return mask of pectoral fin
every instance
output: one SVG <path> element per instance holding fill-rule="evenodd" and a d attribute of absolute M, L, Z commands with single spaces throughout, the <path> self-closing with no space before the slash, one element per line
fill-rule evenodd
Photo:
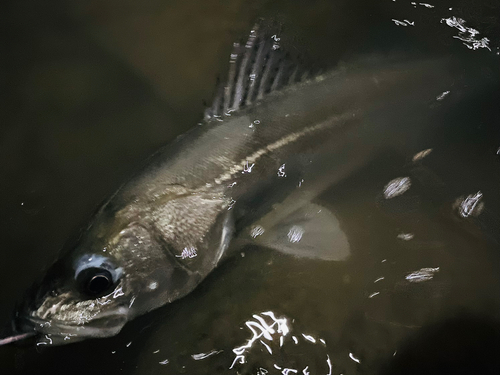
<path fill-rule="evenodd" d="M 308 203 L 283 217 L 272 212 L 250 228 L 250 235 L 257 244 L 297 257 L 335 261 L 339 261 L 347 259 L 350 253 L 349 243 L 347 237 L 340 227 L 339 221 L 331 211 L 317 204 Z"/>

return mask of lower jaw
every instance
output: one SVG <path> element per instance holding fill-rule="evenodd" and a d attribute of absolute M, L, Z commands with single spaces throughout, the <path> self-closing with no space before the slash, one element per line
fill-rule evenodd
<path fill-rule="evenodd" d="M 102 338 L 114 336 L 120 332 L 127 320 L 127 315 L 113 315 L 105 316 L 93 322 L 93 324 L 72 325 L 58 324 L 52 321 L 50 326 L 46 326 L 42 323 L 31 321 L 29 325 L 25 331 L 37 331 L 39 335 L 37 346 L 46 345 L 61 345 L 93 338 Z M 100 321 L 103 324 L 99 325 Z"/>

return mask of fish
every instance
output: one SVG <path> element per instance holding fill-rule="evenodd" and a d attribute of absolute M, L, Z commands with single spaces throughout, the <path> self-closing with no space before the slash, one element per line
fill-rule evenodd
<path fill-rule="evenodd" d="M 5 344 L 35 336 L 50 337 L 50 344 L 59 345 L 88 339 L 114 336 L 132 319 L 180 299 L 192 292 L 220 264 L 248 243 L 279 251 L 287 256 L 324 262 L 347 262 L 351 255 L 350 239 L 339 215 L 331 208 L 318 201 L 319 195 L 361 170 L 376 154 L 389 149 L 411 157 L 424 146 L 429 134 L 450 125 L 445 115 L 466 99 L 467 86 L 459 64 L 449 56 L 423 59 L 368 56 L 346 62 L 327 72 L 312 74 L 298 63 L 257 24 L 244 44 L 234 44 L 227 82 L 218 87 L 212 107 L 207 108 L 202 122 L 155 153 L 143 170 L 122 185 L 97 211 L 75 245 L 65 250 L 40 280 L 28 290 L 16 309 L 11 325 L 11 334 L 0 341 Z M 444 91 L 451 91 L 446 100 L 436 101 L 436 97 Z"/>

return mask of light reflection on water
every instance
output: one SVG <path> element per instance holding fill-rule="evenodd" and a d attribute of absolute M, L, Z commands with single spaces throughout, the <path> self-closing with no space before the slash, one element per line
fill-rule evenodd
<path fill-rule="evenodd" d="M 249 362 L 256 362 L 253 356 L 258 358 L 256 363 L 268 362 L 268 367 L 259 366 L 257 373 L 264 374 L 315 374 L 326 373 L 331 375 L 333 367 L 328 351 L 327 343 L 323 338 L 296 331 L 293 326 L 293 320 L 282 316 L 277 317 L 275 312 L 267 311 L 257 314 L 253 314 L 251 319 L 247 320 L 244 324 L 249 337 L 245 344 L 232 348 L 233 358 L 228 368 L 232 374 L 246 373 L 250 370 L 244 366 Z M 224 352 L 224 350 L 213 349 L 207 352 L 189 355 L 195 361 L 201 361 Z M 357 363 L 361 362 L 350 351 L 349 358 Z M 301 346 L 307 345 L 307 353 L 304 357 L 304 351 L 296 348 Z M 169 359 L 158 362 L 162 366 L 170 363 Z M 295 346 L 294 350 L 291 354 L 287 353 L 289 346 Z M 269 360 L 262 358 L 264 354 L 268 355 Z M 152 353 L 160 353 L 159 349 Z"/>

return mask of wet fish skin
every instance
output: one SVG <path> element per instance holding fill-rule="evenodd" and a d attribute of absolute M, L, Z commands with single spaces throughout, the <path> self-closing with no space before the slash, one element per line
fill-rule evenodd
<path fill-rule="evenodd" d="M 327 187 L 341 180 L 366 163 L 370 156 L 384 148 L 405 148 L 412 155 L 429 127 L 435 127 L 440 115 L 454 102 L 450 100 L 433 109 L 428 108 L 430 101 L 453 84 L 455 77 L 450 72 L 449 62 L 445 59 L 396 63 L 377 61 L 341 69 L 268 95 L 257 104 L 232 113 L 221 120 L 215 119 L 195 128 L 158 152 L 143 171 L 120 188 L 98 212 L 76 246 L 60 258 L 21 306 L 15 324 L 17 332 L 35 331 L 51 335 L 54 345 L 90 338 L 113 336 L 131 319 L 187 295 L 206 277 L 229 252 L 230 243 L 250 240 L 249 227 L 260 221 L 275 223 L 312 200 Z M 80 272 L 102 270 L 110 286 L 93 296 L 85 287 L 92 280 L 80 280 Z M 321 250 L 319 259 L 344 260 L 348 255 L 348 249 Z M 277 173 L 284 164 L 286 178 Z M 306 181 L 299 189 L 298 181 Z"/>

